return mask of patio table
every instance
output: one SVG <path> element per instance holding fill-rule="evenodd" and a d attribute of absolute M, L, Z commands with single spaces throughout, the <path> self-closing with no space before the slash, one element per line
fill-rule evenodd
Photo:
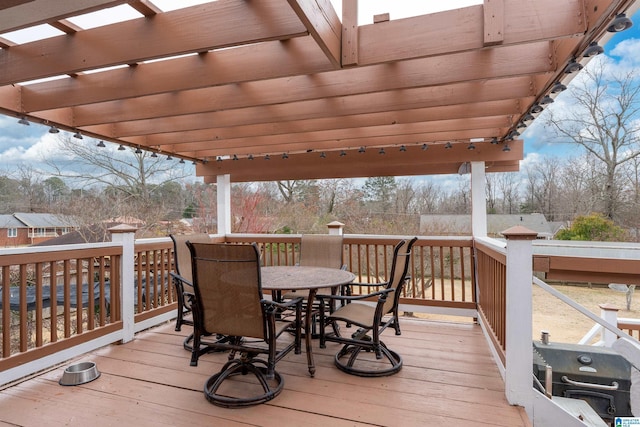
<path fill-rule="evenodd" d="M 305 341 L 309 372 L 312 377 L 315 375 L 315 368 L 312 351 L 311 336 L 311 326 L 313 310 L 312 304 L 319 288 L 335 288 L 342 285 L 350 283 L 355 279 L 355 274 L 344 270 L 332 268 L 304 266 L 272 266 L 270 267 L 262 267 L 261 272 L 262 286 L 263 290 L 278 291 L 308 290 L 305 323 Z"/>

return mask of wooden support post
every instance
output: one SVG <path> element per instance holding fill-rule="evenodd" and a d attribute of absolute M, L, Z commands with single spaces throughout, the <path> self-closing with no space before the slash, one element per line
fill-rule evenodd
<path fill-rule="evenodd" d="M 617 326 L 618 322 L 618 314 L 619 309 L 611 304 L 600 304 L 599 306 L 601 310 L 600 317 L 604 319 L 607 322 L 612 325 Z M 602 332 L 601 339 L 605 347 L 612 347 L 613 343 L 618 339 L 617 335 L 612 332 L 606 328 L 603 327 L 601 328 Z"/>
<path fill-rule="evenodd" d="M 507 238 L 506 275 L 506 358 L 505 391 L 507 399 L 510 404 L 523 406 L 528 414 L 532 414 L 533 406 L 532 369 L 533 364 L 532 345 L 532 282 L 533 278 L 532 257 L 532 241 L 536 238 L 537 233 L 521 226 L 515 226 L 501 233 Z"/>
<path fill-rule="evenodd" d="M 122 244 L 121 270 L 120 295 L 121 318 L 123 323 L 122 338 L 122 343 L 132 341 L 135 333 L 135 294 L 134 285 L 135 281 L 134 274 L 135 252 L 135 233 L 138 228 L 128 225 L 122 224 L 108 229 L 112 235 L 112 242 Z"/>
<path fill-rule="evenodd" d="M 485 162 L 471 162 L 471 188 L 472 210 L 472 234 L 474 238 L 487 236 L 486 193 Z"/>
<path fill-rule="evenodd" d="M 217 176 L 217 234 L 226 235 L 231 233 L 231 206 L 230 197 L 231 190 L 230 175 L 228 174 Z"/>

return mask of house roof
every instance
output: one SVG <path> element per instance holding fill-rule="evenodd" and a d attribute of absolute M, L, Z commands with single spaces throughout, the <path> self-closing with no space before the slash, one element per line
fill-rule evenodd
<path fill-rule="evenodd" d="M 13 215 L 15 219 L 25 226 L 32 228 L 53 228 L 76 227 L 78 223 L 71 218 L 71 217 L 63 215 L 43 213 L 14 213 Z"/>
<path fill-rule="evenodd" d="M 504 231 L 514 226 L 523 226 L 538 233 L 539 237 L 552 237 L 555 231 L 552 226 L 541 213 L 535 213 L 531 214 L 487 214 L 487 233 L 496 237 Z M 449 235 L 471 235 L 471 215 L 421 215 L 420 220 L 420 230 L 421 232 Z"/>
<path fill-rule="evenodd" d="M 117 222 L 108 222 L 110 223 L 96 224 L 81 228 L 59 236 L 37 243 L 31 246 L 49 246 L 75 244 L 90 243 L 98 243 L 107 241 L 111 241 L 111 234 L 108 229 L 117 225 L 122 224 Z"/>
<path fill-rule="evenodd" d="M 575 75 L 564 72 L 574 59 L 584 64 L 583 53 L 592 41 L 607 41 L 607 28 L 618 13 L 637 10 L 635 0 L 499 0 L 453 10 L 358 26 L 356 0 L 342 0 L 343 11 L 335 11 L 329 0 L 222 0 L 166 12 L 149 0 L 16 0 L 0 3 L 0 112 L 41 124 L 196 162 L 196 174 L 213 183 L 217 175 L 229 174 L 232 182 L 351 177 L 419 175 L 457 172 L 463 162 L 484 161 L 488 172 L 517 171 L 524 152 L 517 133 L 524 120 L 558 82 L 567 83 Z M 89 29 L 74 22 L 74 17 L 119 5 L 137 14 L 137 18 Z M 9 32 L 38 25 L 56 29 L 61 35 L 25 43 L 12 42 Z M 476 150 L 467 149 L 472 141 Z"/>
<path fill-rule="evenodd" d="M 0 215 L 0 229 L 23 228 L 26 226 L 21 222 L 12 215 L 8 214 L 4 214 Z"/>

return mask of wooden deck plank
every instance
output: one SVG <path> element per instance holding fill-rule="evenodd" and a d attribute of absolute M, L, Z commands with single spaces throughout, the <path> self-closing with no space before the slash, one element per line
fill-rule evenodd
<path fill-rule="evenodd" d="M 395 336 L 392 331 L 385 332 L 384 341 L 403 356 L 405 363 L 398 375 L 382 378 L 365 378 L 348 375 L 335 368 L 332 358 L 340 346 L 329 342 L 326 349 L 314 348 L 317 370 L 314 379 L 308 373 L 305 355 L 290 354 L 278 364 L 277 369 L 285 379 L 285 389 L 275 400 L 250 408 L 231 410 L 217 407 L 206 401 L 202 391 L 205 380 L 218 370 L 227 359 L 227 354 L 212 353 L 201 356 L 197 367 L 189 366 L 190 354 L 182 348 L 182 341 L 189 332 L 187 327 L 178 333 L 169 324 L 141 333 L 130 344 L 106 346 L 77 359 L 95 361 L 102 375 L 98 380 L 75 387 L 61 387 L 57 382 L 67 364 L 3 390 L 0 394 L 0 424 L 24 426 L 47 425 L 175 425 L 182 424 L 205 425 L 253 425 L 268 426 L 297 425 L 324 426 L 328 425 L 423 426 L 456 425 L 528 426 L 528 421 L 522 408 L 510 406 L 504 395 L 504 384 L 489 354 L 486 342 L 477 325 L 402 319 L 402 336 Z M 239 388 L 245 379 L 239 376 Z"/>

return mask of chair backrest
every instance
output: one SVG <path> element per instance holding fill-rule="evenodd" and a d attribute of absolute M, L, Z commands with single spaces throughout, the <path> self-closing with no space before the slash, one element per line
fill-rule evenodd
<path fill-rule="evenodd" d="M 388 283 L 387 288 L 395 288 L 392 298 L 388 298 L 385 302 L 383 313 L 389 313 L 397 305 L 402 291 L 408 269 L 411 259 L 411 251 L 413 244 L 416 242 L 417 238 L 416 236 L 407 243 L 405 239 L 401 241 L 395 246 L 391 270 Z"/>
<path fill-rule="evenodd" d="M 174 260 L 176 272 L 190 283 L 192 283 L 191 255 L 189 249 L 186 245 L 187 241 L 202 243 L 207 243 L 211 242 L 211 237 L 205 233 L 198 233 L 196 234 L 192 234 L 170 235 L 174 245 Z"/>
<path fill-rule="evenodd" d="M 190 241 L 187 244 L 191 252 L 194 290 L 202 324 L 198 326 L 208 333 L 266 339 L 265 318 L 261 302 L 262 296 L 259 255 L 257 245 L 213 243 L 194 243 Z"/>
<path fill-rule="evenodd" d="M 300 254 L 300 258 L 299 265 L 304 266 L 341 268 L 343 264 L 343 235 L 304 234 L 301 239 Z"/>

